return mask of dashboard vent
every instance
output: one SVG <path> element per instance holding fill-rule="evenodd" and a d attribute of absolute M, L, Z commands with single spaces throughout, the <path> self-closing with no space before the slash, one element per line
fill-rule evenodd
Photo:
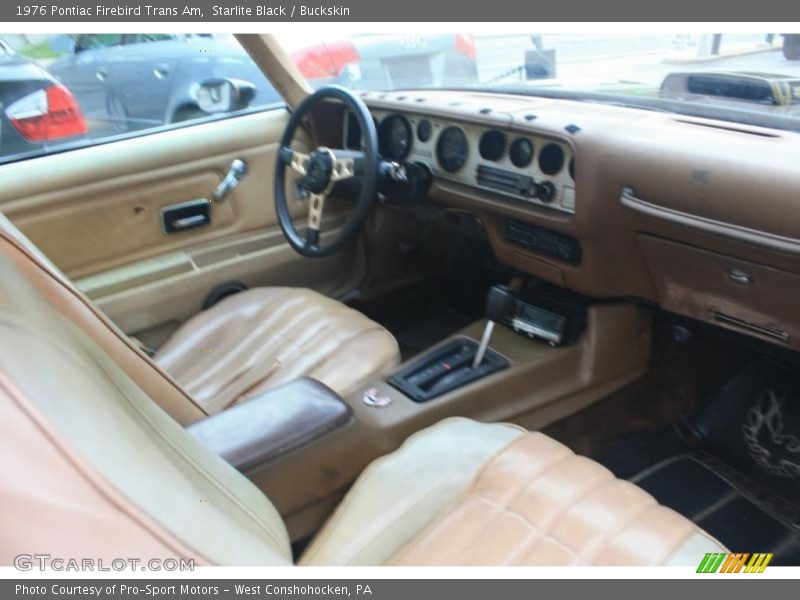
<path fill-rule="evenodd" d="M 695 121 L 687 119 L 674 119 L 675 122 L 693 126 L 726 131 L 767 138 L 777 138 L 781 137 L 779 134 L 771 132 L 754 129 L 749 129 L 742 127 L 738 127 L 734 125 L 724 125 L 719 123 Z"/>
<path fill-rule="evenodd" d="M 534 183 L 531 177 L 510 172 L 497 168 L 480 165 L 477 169 L 477 183 L 481 186 L 520 196 L 527 196 L 529 191 Z"/>
<path fill-rule="evenodd" d="M 786 331 L 750 322 L 728 314 L 717 311 L 713 314 L 715 321 L 736 328 L 741 329 L 763 336 L 772 338 L 782 342 L 789 342 L 790 336 Z"/>

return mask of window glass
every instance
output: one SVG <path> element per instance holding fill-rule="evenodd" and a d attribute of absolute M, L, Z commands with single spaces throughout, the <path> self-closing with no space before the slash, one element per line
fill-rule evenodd
<path fill-rule="evenodd" d="M 244 111 L 281 105 L 280 96 L 231 34 L 78 34 L 74 35 L 0 34 L 0 163 L 143 133 L 211 118 L 218 118 Z M 242 96 L 253 98 L 245 105 L 237 105 L 227 112 L 204 113 L 197 101 L 202 82 L 221 79 L 236 81 L 235 85 L 249 87 L 251 92 Z"/>
<path fill-rule="evenodd" d="M 122 42 L 123 36 L 122 34 L 84 34 L 76 37 L 75 43 L 78 50 L 88 50 L 112 47 L 118 45 Z"/>
<path fill-rule="evenodd" d="M 178 38 L 181 36 L 170 34 L 132 34 L 126 39 L 126 43 L 140 43 L 162 41 L 170 41 Z"/>
<path fill-rule="evenodd" d="M 476 34 L 398 35 L 384 34 L 313 38 L 278 37 L 312 86 L 334 83 L 361 90 L 466 89 L 571 98 L 644 107 L 800 130 L 800 34 L 774 33 L 746 34 L 688 34 L 678 32 L 659 34 Z"/>

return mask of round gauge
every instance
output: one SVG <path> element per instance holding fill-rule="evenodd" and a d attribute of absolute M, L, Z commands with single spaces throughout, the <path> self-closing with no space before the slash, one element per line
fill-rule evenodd
<path fill-rule="evenodd" d="M 426 119 L 422 119 L 418 124 L 417 129 L 417 136 L 420 142 L 428 142 L 432 135 L 432 126 L 430 121 Z"/>
<path fill-rule="evenodd" d="M 546 145 L 539 154 L 539 166 L 541 171 L 547 175 L 556 175 L 562 168 L 564 163 L 565 155 L 563 150 L 560 146 L 551 143 Z"/>
<path fill-rule="evenodd" d="M 513 165 L 519 168 L 524 168 L 530 165 L 533 159 L 534 149 L 532 142 L 525 138 L 516 138 L 510 146 L 509 156 Z"/>
<path fill-rule="evenodd" d="M 570 176 L 574 181 L 575 177 L 575 162 L 574 157 L 572 157 L 569 162 L 569 166 L 568 167 Z"/>
<path fill-rule="evenodd" d="M 365 146 L 360 125 L 353 112 L 348 111 L 348 118 L 346 138 L 345 142 L 347 149 L 356 150 L 361 150 Z M 379 121 L 373 116 L 373 121 L 377 132 L 379 128 Z"/>
<path fill-rule="evenodd" d="M 448 126 L 439 137 L 437 142 L 436 153 L 438 161 L 444 170 L 451 173 L 457 171 L 463 167 L 467 160 L 469 148 L 467 137 L 463 130 L 455 126 Z"/>
<path fill-rule="evenodd" d="M 411 148 L 412 138 L 412 131 L 411 126 L 407 119 L 399 115 L 391 115 L 382 120 L 378 130 L 379 147 L 381 155 L 385 158 L 396 160 L 402 160 L 407 156 Z"/>
<path fill-rule="evenodd" d="M 482 158 L 486 160 L 493 161 L 499 160 L 505 151 L 506 141 L 505 135 L 501 132 L 496 130 L 488 130 L 481 136 L 479 144 L 479 153 Z"/>

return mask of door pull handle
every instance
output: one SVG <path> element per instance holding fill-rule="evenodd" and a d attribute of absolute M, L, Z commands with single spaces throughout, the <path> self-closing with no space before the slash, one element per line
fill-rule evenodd
<path fill-rule="evenodd" d="M 217 202 L 224 202 L 233 189 L 238 186 L 240 182 L 248 172 L 248 165 L 243 159 L 235 159 L 231 162 L 227 174 L 215 189 L 212 195 L 213 200 Z"/>

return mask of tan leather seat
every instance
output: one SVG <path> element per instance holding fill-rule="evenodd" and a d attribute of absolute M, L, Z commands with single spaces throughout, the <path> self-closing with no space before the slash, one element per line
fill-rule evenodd
<path fill-rule="evenodd" d="M 189 320 L 160 348 L 155 360 L 162 371 L 156 377 L 167 377 L 171 386 L 180 388 L 181 399 L 173 394 L 163 406 L 182 423 L 219 411 L 260 391 L 303 376 L 318 380 L 344 396 L 371 380 L 388 372 L 400 362 L 398 343 L 385 328 L 339 302 L 307 289 L 287 288 L 256 288 L 230 297 Z M 0 237 L 4 251 L 11 254 L 39 285 L 42 293 L 54 297 L 58 310 L 65 310 L 103 345 L 125 335 L 98 312 L 58 269 L 0 213 Z M 140 385 L 142 375 L 152 377 L 152 369 L 142 364 L 151 362 L 142 356 L 138 361 Z"/>
<path fill-rule="evenodd" d="M 211 414 L 259 391 L 304 376 L 318 380 L 342 395 L 352 392 L 372 378 L 389 372 L 400 361 L 397 342 L 386 329 L 345 305 L 307 289 L 285 288 L 255 288 L 230 297 L 186 322 L 158 352 L 155 361 L 169 373 Z"/>
<path fill-rule="evenodd" d="M 637 486 L 614 477 L 608 470 L 588 458 L 577 456 L 563 445 L 546 436 L 502 424 L 484 424 L 453 417 L 411 437 L 397 452 L 376 461 L 366 470 L 302 557 L 301 564 L 314 565 L 591 565 L 697 565 L 706 552 L 724 552 L 724 547 L 681 515 L 661 505 Z"/>
<path fill-rule="evenodd" d="M 16 555 L 47 553 L 55 557 L 111 560 L 116 557 L 195 559 L 196 565 L 286 565 L 293 562 L 287 532 L 274 506 L 251 482 L 195 440 L 161 405 L 187 416 L 178 387 L 77 297 L 70 299 L 52 276 L 33 264 L 31 252 L 2 242 L 0 262 L 0 448 L 4 470 L 0 485 L 0 563 L 8 566 Z M 540 434 L 501 424 L 483 424 L 455 417 L 411 437 L 400 449 L 370 465 L 300 561 L 304 564 L 554 564 L 697 564 L 706 552 L 725 551 L 719 543 L 630 483 L 618 481 L 604 468 Z"/>

